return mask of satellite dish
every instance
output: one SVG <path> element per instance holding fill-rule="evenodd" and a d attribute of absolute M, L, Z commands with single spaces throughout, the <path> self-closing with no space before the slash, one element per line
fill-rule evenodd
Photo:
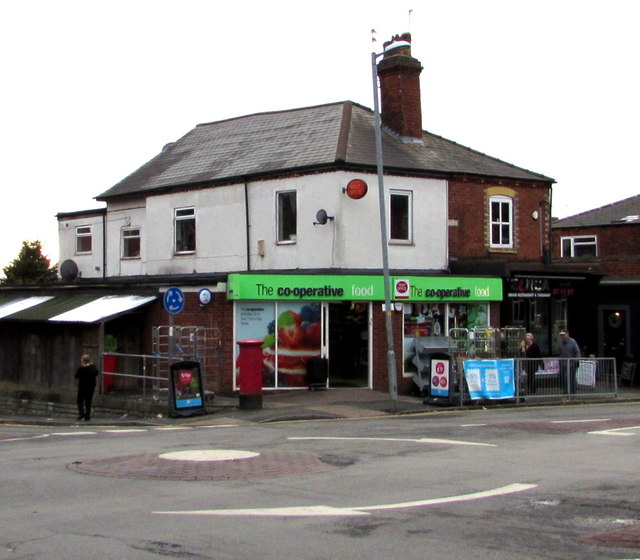
<path fill-rule="evenodd" d="M 332 216 L 328 216 L 327 212 L 323 209 L 321 209 L 317 211 L 316 216 L 316 220 L 313 225 L 324 225 L 326 224 L 328 220 L 332 220 L 335 218 Z"/>
<path fill-rule="evenodd" d="M 68 259 L 63 262 L 60 267 L 60 274 L 63 280 L 68 281 L 72 281 L 77 278 L 79 270 L 77 265 L 74 260 Z"/>

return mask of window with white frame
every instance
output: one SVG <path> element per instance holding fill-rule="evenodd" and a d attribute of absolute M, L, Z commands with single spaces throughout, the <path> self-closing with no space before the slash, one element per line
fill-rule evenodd
<path fill-rule="evenodd" d="M 561 257 L 597 257 L 597 241 L 596 236 L 573 236 L 571 237 L 561 237 Z"/>
<path fill-rule="evenodd" d="M 141 240 L 140 237 L 140 228 L 127 228 L 122 230 L 122 258 L 140 258 L 140 253 Z"/>
<path fill-rule="evenodd" d="M 392 242 L 412 242 L 412 193 L 409 191 L 390 191 L 389 218 L 389 237 Z"/>
<path fill-rule="evenodd" d="M 86 254 L 92 252 L 92 230 L 91 226 L 77 226 L 76 229 L 76 254 Z"/>
<path fill-rule="evenodd" d="M 296 191 L 284 191 L 276 193 L 277 201 L 277 243 L 294 243 L 297 239 L 297 204 Z"/>
<path fill-rule="evenodd" d="M 175 246 L 175 253 L 193 253 L 196 249 L 196 221 L 195 208 L 176 208 L 174 216 Z"/>
<path fill-rule="evenodd" d="M 490 247 L 498 249 L 513 249 L 513 202 L 512 198 L 505 196 L 494 196 L 489 198 L 490 226 Z"/>

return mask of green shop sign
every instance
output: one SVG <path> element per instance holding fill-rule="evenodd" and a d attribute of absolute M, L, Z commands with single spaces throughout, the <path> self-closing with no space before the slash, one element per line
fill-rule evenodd
<path fill-rule="evenodd" d="M 366 301 L 385 301 L 384 276 L 333 275 L 290 275 L 230 274 L 228 278 L 228 298 L 232 300 L 263 300 Z M 501 301 L 503 296 L 502 291 L 502 280 L 498 278 L 442 277 L 412 277 L 391 277 L 391 300 L 399 301 Z"/>

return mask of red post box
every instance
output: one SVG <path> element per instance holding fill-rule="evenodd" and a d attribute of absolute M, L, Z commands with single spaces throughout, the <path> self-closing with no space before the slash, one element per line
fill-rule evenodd
<path fill-rule="evenodd" d="M 260 340 L 244 340 L 236 342 L 240 346 L 237 362 L 237 367 L 239 374 L 238 384 L 239 388 L 239 406 L 243 409 L 262 409 L 262 381 L 263 357 L 262 346 L 263 342 Z"/>

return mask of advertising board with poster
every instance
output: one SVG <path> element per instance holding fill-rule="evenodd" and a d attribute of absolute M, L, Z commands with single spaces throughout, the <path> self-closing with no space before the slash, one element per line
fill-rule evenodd
<path fill-rule="evenodd" d="M 189 416 L 203 414 L 206 412 L 204 404 L 204 393 L 201 376 L 200 363 L 193 361 L 183 361 L 172 364 L 170 368 L 169 398 L 171 411 L 173 415 L 182 416 Z"/>
<path fill-rule="evenodd" d="M 468 388 L 471 400 L 484 399 L 506 399 L 515 397 L 514 366 L 514 359 L 501 359 L 499 360 L 468 360 L 464 361 L 464 373 Z"/>

